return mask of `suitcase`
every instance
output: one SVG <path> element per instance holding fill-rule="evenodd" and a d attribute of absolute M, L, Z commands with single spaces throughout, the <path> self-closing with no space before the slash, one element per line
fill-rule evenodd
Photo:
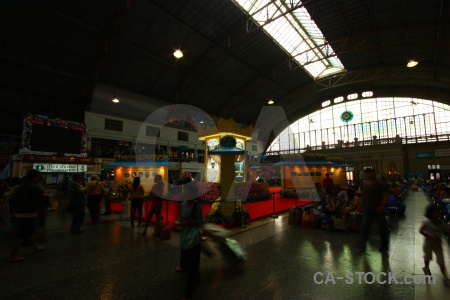
<path fill-rule="evenodd" d="M 205 223 L 203 226 L 203 233 L 207 235 L 209 237 L 215 242 L 220 243 L 225 243 L 226 238 L 231 235 L 231 231 L 227 229 L 217 225 L 210 223 Z"/>
<path fill-rule="evenodd" d="M 224 243 L 220 243 L 220 247 L 221 251 L 225 258 L 232 266 L 236 267 L 241 263 L 245 262 L 247 259 L 247 254 L 244 250 L 236 240 L 231 238 L 226 238 Z"/>
<path fill-rule="evenodd" d="M 171 237 L 171 231 L 170 227 L 166 224 L 164 224 L 161 228 L 159 235 L 159 237 L 163 240 L 169 240 Z"/>
<path fill-rule="evenodd" d="M 300 225 L 301 220 L 302 220 L 304 212 L 302 207 L 292 206 L 289 211 L 288 222 L 289 225 Z"/>

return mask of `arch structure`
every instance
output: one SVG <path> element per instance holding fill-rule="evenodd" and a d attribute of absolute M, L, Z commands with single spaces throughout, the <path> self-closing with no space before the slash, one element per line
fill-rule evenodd
<path fill-rule="evenodd" d="M 305 116 L 293 123 L 274 139 L 265 154 L 278 154 L 301 153 L 308 150 L 319 150 L 346 147 L 393 143 L 401 143 L 406 144 L 445 141 L 450 140 L 450 106 L 436 101 L 404 97 L 392 97 L 376 98 L 371 97 L 364 99 L 358 99 L 337 103 L 340 99 L 335 99 L 332 106 L 330 100 L 322 103 L 323 108 Z"/>

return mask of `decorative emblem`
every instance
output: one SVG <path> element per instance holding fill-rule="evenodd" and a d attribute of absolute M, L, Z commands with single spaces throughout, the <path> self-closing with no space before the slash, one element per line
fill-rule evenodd
<path fill-rule="evenodd" d="M 348 122 L 352 120 L 354 116 L 352 112 L 350 111 L 345 111 L 341 114 L 340 119 L 344 122 Z"/>

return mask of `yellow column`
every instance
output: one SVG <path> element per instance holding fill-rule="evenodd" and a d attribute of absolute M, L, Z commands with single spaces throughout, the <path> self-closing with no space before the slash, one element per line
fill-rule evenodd
<path fill-rule="evenodd" d="M 235 198 L 235 187 L 234 180 L 235 174 L 234 159 L 234 155 L 222 155 L 221 160 L 221 172 L 220 176 L 221 190 L 221 200 L 230 200 Z M 233 214 L 235 205 L 234 201 L 226 201 L 222 203 L 222 214 L 225 216 L 230 216 Z"/>

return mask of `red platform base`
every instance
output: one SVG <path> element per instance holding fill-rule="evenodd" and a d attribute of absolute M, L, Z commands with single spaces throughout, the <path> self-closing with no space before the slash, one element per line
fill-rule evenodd
<path fill-rule="evenodd" d="M 245 204 L 250 216 L 250 222 L 286 212 L 293 206 L 305 206 L 312 202 L 308 199 L 281 198 L 280 194 L 274 194 L 275 199 L 248 203 Z M 180 201 L 167 200 L 163 202 L 162 215 L 164 216 L 166 224 L 173 227 L 173 222 L 178 218 Z M 112 211 L 120 214 L 122 210 L 122 202 L 112 202 L 111 207 Z M 142 219 L 146 220 L 146 215 L 151 207 L 151 202 L 144 201 L 143 207 L 145 214 Z M 204 215 L 208 215 L 211 208 L 211 204 L 202 204 L 203 211 Z M 234 223 L 232 224 L 222 224 L 220 225 L 229 228 L 235 227 L 241 225 L 241 223 Z"/>

